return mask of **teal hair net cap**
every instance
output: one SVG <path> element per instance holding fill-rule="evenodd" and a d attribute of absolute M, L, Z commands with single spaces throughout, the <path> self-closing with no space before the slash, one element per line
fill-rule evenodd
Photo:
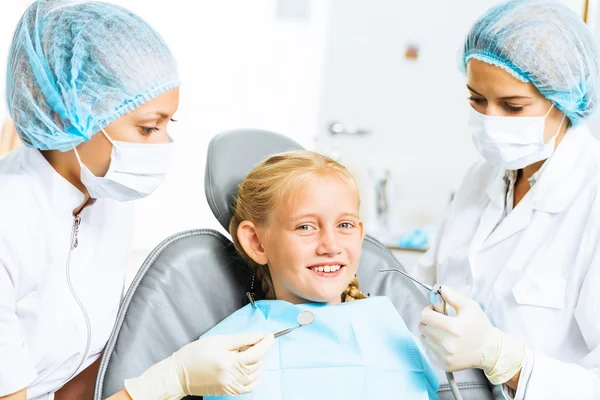
<path fill-rule="evenodd" d="M 579 16 L 566 6 L 549 0 L 511 0 L 490 8 L 472 27 L 466 39 L 461 57 L 461 69 L 466 72 L 468 61 L 473 58 L 502 68 L 523 82 L 531 82 L 545 97 L 551 101 L 576 125 L 593 114 L 598 104 L 599 86 L 599 57 L 592 33 Z"/>
<path fill-rule="evenodd" d="M 41 0 L 34 3 L 27 9 L 16 27 L 8 58 L 6 94 L 8 109 L 21 139 L 25 145 L 43 150 L 69 150 L 88 139 L 116 119 L 163 93 L 180 85 L 176 62 L 165 42 L 149 24 L 128 10 L 113 4 L 91 1 Z"/>

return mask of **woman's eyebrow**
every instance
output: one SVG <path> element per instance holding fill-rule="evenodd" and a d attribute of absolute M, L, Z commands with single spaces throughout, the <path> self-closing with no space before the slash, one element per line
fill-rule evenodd
<path fill-rule="evenodd" d="M 169 115 L 165 113 L 157 111 L 153 111 L 155 112 L 149 112 L 145 114 L 142 115 L 140 119 L 143 120 L 152 120 L 157 118 L 158 117 L 161 119 L 168 119 L 169 117 Z"/>
<path fill-rule="evenodd" d="M 478 95 L 483 97 L 483 95 L 482 95 L 476 91 L 467 84 L 466 87 L 467 85 L 468 90 L 469 90 L 474 93 Z"/>
<path fill-rule="evenodd" d="M 508 100 L 527 99 L 532 99 L 532 97 L 531 96 L 517 95 L 510 95 L 512 96 L 508 96 L 500 97 L 501 100 Z M 483 97 L 483 95 L 479 93 L 467 84 L 468 85 L 466 85 L 469 90 L 475 94 Z"/>
<path fill-rule="evenodd" d="M 527 96 L 513 95 L 515 96 L 508 96 L 499 98 L 502 100 L 509 100 L 526 99 L 530 99 L 533 97 Z"/>

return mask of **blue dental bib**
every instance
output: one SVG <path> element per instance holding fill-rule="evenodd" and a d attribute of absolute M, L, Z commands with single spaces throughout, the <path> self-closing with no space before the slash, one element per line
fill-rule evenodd
<path fill-rule="evenodd" d="M 248 305 L 231 315 L 203 336 L 223 335 L 247 332 L 276 332 L 299 325 L 296 320 L 299 313 L 306 310 L 315 314 L 315 322 L 276 339 L 263 364 L 263 373 L 257 389 L 252 393 L 239 396 L 205 396 L 204 399 L 277 400 L 374 400 L 393 399 L 414 400 L 437 399 L 436 393 L 439 385 L 435 373 L 420 352 L 411 334 L 392 303 L 386 297 L 373 297 L 337 305 L 309 304 L 296 305 L 283 301 L 263 300 L 256 302 L 256 307 Z"/>

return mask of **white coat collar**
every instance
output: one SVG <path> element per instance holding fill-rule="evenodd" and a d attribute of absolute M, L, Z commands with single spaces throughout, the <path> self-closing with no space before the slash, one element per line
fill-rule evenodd
<path fill-rule="evenodd" d="M 485 192 L 492 204 L 496 208 L 504 208 L 504 204 L 506 196 L 506 184 L 505 180 L 506 170 L 496 169 L 492 174 L 492 178 L 489 183 L 485 190 Z"/>
<path fill-rule="evenodd" d="M 589 166 L 589 157 L 587 157 L 590 148 L 594 147 L 595 141 L 588 127 L 584 125 L 568 129 L 562 140 L 546 163 L 537 183 L 533 188 L 534 192 L 533 209 L 551 213 L 558 213 L 564 210 L 573 200 L 588 177 L 586 173 Z"/>
<path fill-rule="evenodd" d="M 34 172 L 38 177 L 50 204 L 52 209 L 61 217 L 68 216 L 72 216 L 74 209 L 81 205 L 84 199 L 84 194 L 80 191 L 57 172 L 48 162 L 39 150 L 31 148 L 23 147 L 14 151 L 23 151 L 27 164 L 31 166 Z"/>

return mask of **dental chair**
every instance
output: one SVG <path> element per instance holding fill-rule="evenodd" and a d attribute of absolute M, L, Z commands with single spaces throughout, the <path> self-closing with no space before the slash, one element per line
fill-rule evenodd
<path fill-rule="evenodd" d="M 124 379 L 137 376 L 152 365 L 165 358 L 186 344 L 196 340 L 203 334 L 235 311 L 248 303 L 246 295 L 250 288 L 251 274 L 235 250 L 231 241 L 219 232 L 209 229 L 195 229 L 176 234 L 166 239 L 153 250 L 142 265 L 125 296 L 113 331 L 104 352 L 96 383 L 94 400 L 102 400 L 122 389 Z M 211 209 L 222 226 L 228 231 L 232 205 L 238 184 L 256 164 L 272 154 L 289 150 L 302 149 L 300 145 L 290 139 L 275 133 L 258 130 L 240 130 L 222 133 L 213 138 L 208 149 L 205 183 L 205 193 Z M 381 268 L 403 268 L 388 249 L 372 237 L 365 236 L 358 274 L 361 290 L 372 296 L 388 296 L 413 333 L 418 337 L 417 327 L 421 310 L 428 304 L 426 297 L 414 284 L 397 273 L 379 273 Z M 491 388 L 480 370 L 468 370 L 454 374 L 464 400 L 479 400 L 492 399 Z M 438 371 L 440 399 L 453 399 L 443 371 Z M 263 298 L 259 284 L 254 289 L 257 299 Z M 402 398 L 402 393 L 398 393 L 388 398 Z"/>

